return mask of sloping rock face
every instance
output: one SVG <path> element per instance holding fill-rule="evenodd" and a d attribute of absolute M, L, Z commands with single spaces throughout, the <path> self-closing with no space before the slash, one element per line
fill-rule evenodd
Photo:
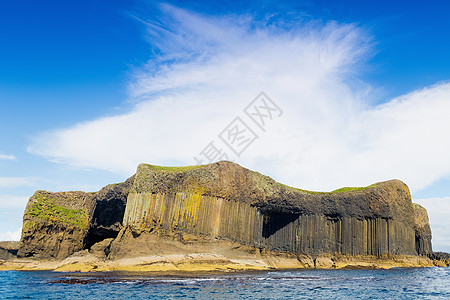
<path fill-rule="evenodd" d="M 74 192 L 65 192 L 53 193 L 45 191 L 38 191 L 30 198 L 24 214 L 22 234 L 18 253 L 19 257 L 51 258 L 62 259 L 67 257 L 75 252 L 88 248 L 98 241 L 116 236 L 120 229 L 125 209 L 126 201 L 133 179 L 133 177 L 123 183 L 107 186 L 96 193 Z"/>
<path fill-rule="evenodd" d="M 220 162 L 211 165 L 183 168 L 164 168 L 141 164 L 138 169 L 132 189 L 129 195 L 123 222 L 125 227 L 130 228 L 135 235 L 152 232 L 161 235 L 192 234 L 212 239 L 225 239 L 262 249 L 302 254 L 337 253 L 352 255 L 416 255 L 414 211 L 409 191 L 406 185 L 397 180 L 379 183 L 366 188 L 352 189 L 329 193 L 310 192 L 285 186 L 276 182 L 270 178 L 230 162 Z"/>
<path fill-rule="evenodd" d="M 432 245 L 431 243 L 432 235 L 427 212 L 425 208 L 424 208 L 418 204 L 414 203 L 413 205 L 414 209 L 415 225 L 414 224 L 415 232 L 415 238 L 416 250 L 418 254 L 423 255 L 427 255 L 432 253 Z"/>

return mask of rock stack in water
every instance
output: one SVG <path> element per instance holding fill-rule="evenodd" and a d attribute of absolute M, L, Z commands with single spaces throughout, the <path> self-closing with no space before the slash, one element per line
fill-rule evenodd
<path fill-rule="evenodd" d="M 38 191 L 30 199 L 25 212 L 22 236 L 18 253 L 19 257 L 64 258 L 79 250 L 90 248 L 98 242 L 116 240 L 108 243 L 116 253 L 135 237 L 140 235 L 175 236 L 189 235 L 212 241 L 225 240 L 259 249 L 297 254 L 330 254 L 387 256 L 392 255 L 423 255 L 431 252 L 431 233 L 425 209 L 412 203 L 408 187 L 400 181 L 394 180 L 378 183 L 365 188 L 345 188 L 332 192 L 312 192 L 285 186 L 264 175 L 251 171 L 231 162 L 224 161 L 203 166 L 172 168 L 140 164 L 135 175 L 123 183 L 108 186 L 96 193 L 73 192 L 53 193 Z"/>

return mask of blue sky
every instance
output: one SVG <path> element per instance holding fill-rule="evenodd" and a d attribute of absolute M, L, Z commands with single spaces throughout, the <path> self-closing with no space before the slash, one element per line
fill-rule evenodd
<path fill-rule="evenodd" d="M 450 251 L 450 239 L 444 234 L 448 225 L 450 201 L 450 169 L 445 138 L 450 126 L 444 117 L 450 110 L 449 80 L 450 74 L 449 3 L 441 0 L 426 5 L 423 1 L 380 1 L 369 3 L 358 1 L 222 1 L 175 1 L 163 3 L 148 1 L 7 1 L 0 3 L 0 140 L 0 240 L 17 237 L 26 200 L 38 189 L 94 191 L 107 184 L 122 181 L 132 174 L 139 162 L 175 165 L 193 165 L 193 159 L 235 116 L 242 116 L 244 107 L 263 89 L 285 112 L 243 155 L 231 158 L 247 167 L 269 175 L 281 182 L 307 189 L 329 190 L 342 186 L 366 185 L 376 181 L 398 178 L 409 184 L 414 199 L 429 209 L 436 249 Z"/>

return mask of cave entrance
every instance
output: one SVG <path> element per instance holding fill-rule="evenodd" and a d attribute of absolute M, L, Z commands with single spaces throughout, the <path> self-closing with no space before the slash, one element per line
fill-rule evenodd
<path fill-rule="evenodd" d="M 89 249 L 95 244 L 104 240 L 108 238 L 116 238 L 119 232 L 118 230 L 111 230 L 100 228 L 95 228 L 91 227 L 87 236 L 85 245 L 84 249 Z"/>
<path fill-rule="evenodd" d="M 282 213 L 276 213 L 270 212 L 272 213 L 268 213 L 264 214 L 264 219 L 262 231 L 262 235 L 264 238 L 268 238 L 289 224 L 293 222 L 298 219 L 299 215 L 300 214 Z"/>
<path fill-rule="evenodd" d="M 109 238 L 116 238 L 122 226 L 121 226 L 125 212 L 126 198 L 125 196 L 119 197 L 114 195 L 109 198 L 107 198 L 102 201 L 98 201 L 94 210 L 90 227 L 85 242 L 85 249 L 90 249 L 95 244 Z"/>

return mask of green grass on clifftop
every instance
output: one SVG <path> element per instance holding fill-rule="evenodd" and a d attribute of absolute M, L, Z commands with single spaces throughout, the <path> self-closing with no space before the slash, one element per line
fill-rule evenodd
<path fill-rule="evenodd" d="M 48 198 L 47 196 L 39 195 L 35 195 L 36 202 L 35 202 L 27 209 L 26 215 L 32 218 L 38 218 L 44 220 L 55 222 L 61 222 L 65 224 L 82 228 L 86 228 L 88 225 L 88 217 L 86 212 L 82 209 L 77 210 L 64 207 L 60 206 L 55 203 L 55 199 Z M 34 223 L 33 219 L 31 222 Z"/>
<path fill-rule="evenodd" d="M 356 191 L 365 190 L 369 188 L 377 186 L 377 183 L 366 187 L 345 187 L 335 190 L 329 193 L 351 192 Z"/>
<path fill-rule="evenodd" d="M 291 189 L 305 193 L 310 194 L 322 194 L 326 192 L 311 191 L 298 188 L 293 187 L 280 183 L 279 183 L 280 185 L 285 187 Z"/>
<path fill-rule="evenodd" d="M 159 166 L 146 164 L 146 166 L 150 168 L 150 169 L 157 170 L 172 172 L 180 172 L 192 170 L 204 167 L 205 165 L 186 166 L 184 167 L 173 167 Z"/>
<path fill-rule="evenodd" d="M 288 186 L 289 185 L 281 184 L 281 183 L 279 184 L 283 186 L 292 189 L 305 193 L 310 194 L 326 194 L 347 192 L 351 192 L 365 190 L 369 188 L 374 187 L 378 185 L 378 183 L 376 183 L 366 187 L 345 187 L 334 190 L 330 192 L 326 192 L 312 191 L 306 190 Z"/>

